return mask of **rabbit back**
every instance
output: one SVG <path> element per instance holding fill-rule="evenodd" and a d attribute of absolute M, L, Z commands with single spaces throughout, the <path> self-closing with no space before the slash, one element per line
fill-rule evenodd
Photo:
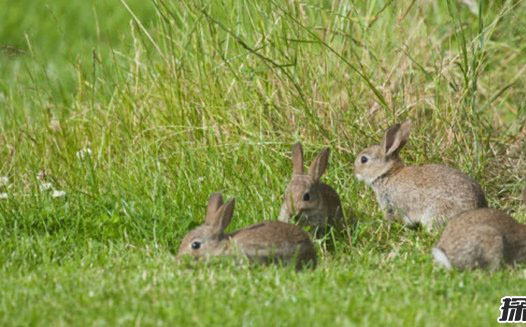
<path fill-rule="evenodd" d="M 526 227 L 518 222 L 501 210 L 485 208 L 467 211 L 452 219 L 446 227 L 436 247 L 444 252 L 452 266 L 461 269 L 486 268 L 490 270 L 495 270 L 503 263 L 511 263 L 526 260 Z"/>
<path fill-rule="evenodd" d="M 486 268 L 490 270 L 495 270 L 499 268 L 504 258 L 504 239 L 498 230 L 488 225 L 471 226 L 469 231 L 458 237 L 454 237 L 451 233 L 442 238 L 437 247 L 433 250 L 433 254 L 436 260 L 440 262 L 437 256 L 436 249 L 442 250 L 447 258 L 450 267 L 454 267 L 461 270 L 480 268 Z"/>
<path fill-rule="evenodd" d="M 464 211 L 487 206 L 484 194 L 479 184 L 462 172 L 447 166 L 434 164 L 420 166 L 405 166 L 386 180 L 385 184 L 379 187 L 378 200 L 385 211 L 392 215 L 401 215 L 405 223 L 410 225 L 420 223 L 429 229 L 439 226 L 452 217 Z"/>
<path fill-rule="evenodd" d="M 313 267 L 316 265 L 317 257 L 315 249 L 309 235 L 299 227 L 295 225 L 278 221 L 263 221 L 237 231 L 229 235 L 230 242 L 232 247 L 240 251 L 252 261 L 264 263 L 280 262 L 286 264 L 292 263 L 295 260 L 296 267 L 299 269 L 308 264 Z"/>

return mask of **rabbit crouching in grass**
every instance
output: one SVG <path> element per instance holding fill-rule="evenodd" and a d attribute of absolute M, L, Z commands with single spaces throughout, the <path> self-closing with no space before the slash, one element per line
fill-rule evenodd
<path fill-rule="evenodd" d="M 447 269 L 456 268 L 461 270 L 466 269 L 483 268 L 493 271 L 497 269 L 503 264 L 526 262 L 526 225 L 520 223 L 504 212 L 500 210 L 488 208 L 483 208 L 462 213 L 450 221 L 446 227 L 439 241 L 432 250 L 432 254 L 436 262 Z M 523 200 L 526 204 L 526 189 L 523 189 Z"/>
<path fill-rule="evenodd" d="M 442 225 L 452 217 L 461 212 L 487 206 L 484 194 L 479 184 L 462 172 L 444 165 L 432 164 L 420 166 L 405 166 L 399 156 L 399 152 L 408 141 L 411 125 L 410 120 L 406 122 L 392 126 L 386 131 L 381 144 L 368 147 L 357 156 L 354 165 L 356 177 L 372 187 L 376 195 L 377 200 L 387 219 L 401 218 L 406 225 L 412 225 L 421 224 L 429 231 Z"/>
<path fill-rule="evenodd" d="M 277 221 L 265 221 L 247 227 L 231 233 L 224 233 L 225 229 L 229 224 L 233 215 L 235 201 L 233 198 L 224 204 L 222 195 L 214 192 L 209 199 L 207 212 L 204 224 L 189 232 L 184 238 L 180 246 L 177 257 L 179 258 L 185 255 L 190 255 L 196 258 L 218 256 L 232 256 L 241 255 L 247 257 L 250 261 L 264 264 L 271 263 L 295 264 L 297 270 L 307 265 L 315 267 L 317 258 L 316 252 L 309 235 L 299 227 L 294 225 Z"/>
<path fill-rule="evenodd" d="M 320 181 L 328 165 L 328 160 L 330 152 L 329 148 L 323 149 L 315 159 L 309 169 L 308 173 L 304 173 L 304 166 L 303 153 L 301 143 L 298 142 L 292 146 L 292 153 L 293 173 L 291 179 L 286 188 L 283 202 L 280 213 L 279 220 L 285 222 L 297 222 L 301 227 L 309 226 L 313 232 L 316 231 L 315 235 L 321 237 L 328 231 L 328 227 L 333 227 L 337 230 L 341 230 L 344 225 L 344 218 L 340 199 L 336 191 L 330 186 Z"/>

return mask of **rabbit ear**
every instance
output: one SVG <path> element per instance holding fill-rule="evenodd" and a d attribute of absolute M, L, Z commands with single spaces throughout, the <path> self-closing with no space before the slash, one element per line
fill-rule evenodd
<path fill-rule="evenodd" d="M 206 215 L 205 224 L 208 224 L 210 218 L 211 219 L 215 219 L 212 217 L 215 217 L 218 210 L 223 204 L 223 199 L 221 193 L 212 193 L 208 201 L 207 213 Z"/>
<path fill-rule="evenodd" d="M 292 153 L 293 173 L 296 174 L 303 174 L 304 172 L 304 166 L 303 155 L 302 146 L 300 142 L 296 142 L 292 147 Z"/>
<path fill-rule="evenodd" d="M 221 233 L 223 233 L 224 229 L 229 225 L 233 216 L 234 209 L 235 205 L 235 198 L 231 198 L 228 202 L 221 206 L 218 216 L 216 224 L 214 227 Z"/>
<path fill-rule="evenodd" d="M 330 153 L 330 149 L 328 148 L 324 148 L 318 155 L 315 159 L 311 165 L 309 169 L 309 173 L 314 180 L 319 180 L 324 173 L 328 165 L 328 160 Z"/>
<path fill-rule="evenodd" d="M 411 126 L 411 121 L 407 120 L 401 124 L 396 124 L 390 127 L 385 133 L 384 138 L 381 145 L 384 151 L 385 158 L 397 153 L 407 142 L 409 137 Z"/>
<path fill-rule="evenodd" d="M 218 210 L 211 215 L 206 217 L 205 225 L 212 227 L 213 234 L 222 234 L 231 221 L 233 214 L 235 203 L 235 199 L 233 198 L 226 203 L 220 206 Z"/>

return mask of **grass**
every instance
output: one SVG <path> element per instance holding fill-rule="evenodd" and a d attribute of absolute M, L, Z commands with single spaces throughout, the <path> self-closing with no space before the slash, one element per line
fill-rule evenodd
<path fill-rule="evenodd" d="M 450 326 L 495 326 L 502 295 L 524 294 L 525 265 L 496 272 L 446 272 L 433 266 L 429 250 L 440 236 L 385 223 L 371 191 L 352 176 L 354 154 L 379 139 L 386 126 L 411 117 L 415 124 L 411 139 L 401 156 L 410 164 L 441 162 L 460 168 L 480 181 L 492 206 L 507 210 L 526 223 L 526 211 L 518 199 L 524 183 L 525 160 L 526 62 L 526 3 L 522 1 L 484 1 L 479 17 L 455 1 L 284 1 L 252 2 L 240 0 L 206 1 L 100 2 L 33 4 L 26 0 L 13 5 L 0 1 L 0 21 L 8 27 L 1 30 L 0 71 L 0 174 L 10 180 L 0 190 L 9 197 L 0 201 L 0 326 L 138 326 L 233 325 Z M 337 241 L 335 251 L 328 252 L 319 244 L 320 264 L 317 269 L 298 273 L 284 267 L 240 267 L 226 261 L 192 268 L 175 263 L 173 256 L 184 233 L 203 220 L 207 196 L 215 190 L 238 198 L 231 230 L 278 215 L 282 193 L 291 173 L 290 144 L 302 140 L 308 162 L 325 145 L 333 149 L 325 181 L 338 189 L 347 212 L 351 206 L 361 217 L 356 231 Z M 51 190 L 40 190 L 44 182 L 67 195 L 54 198 Z"/>

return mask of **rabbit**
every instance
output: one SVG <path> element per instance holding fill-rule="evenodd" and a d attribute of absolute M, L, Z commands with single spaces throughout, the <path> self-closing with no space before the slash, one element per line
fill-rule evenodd
<path fill-rule="evenodd" d="M 400 124 L 396 124 L 387 129 L 380 145 L 372 145 L 361 152 L 356 158 L 354 165 L 355 176 L 360 180 L 371 186 L 376 195 L 377 201 L 384 212 L 384 217 L 390 221 L 396 218 L 401 218 L 406 226 L 421 224 L 428 231 L 435 230 L 457 214 L 464 211 L 483 207 L 487 207 L 485 196 L 479 184 L 462 172 L 444 165 L 434 164 L 429 164 L 421 166 L 405 166 L 399 156 L 399 152 L 408 140 L 412 122 L 408 120 Z"/>
<path fill-rule="evenodd" d="M 497 270 L 503 264 L 512 264 L 526 261 L 526 225 L 519 223 L 503 211 L 490 208 L 480 208 L 459 214 L 448 223 L 439 241 L 431 251 L 435 262 L 447 269 L 456 268 L 460 270 L 482 268 L 491 271 Z"/>
<path fill-rule="evenodd" d="M 320 181 L 321 176 L 323 175 L 327 167 L 330 152 L 330 148 L 324 148 L 318 155 L 311 165 L 307 174 L 304 171 L 304 164 L 302 146 L 299 142 L 292 146 L 292 154 L 293 172 L 292 177 L 286 188 L 283 202 L 278 220 L 285 222 L 295 221 L 301 227 L 310 226 L 315 234 L 315 236 L 323 236 L 327 231 L 329 226 L 333 227 L 337 230 L 341 230 L 344 226 L 344 217 L 340 198 L 337 192 L 330 186 Z"/>
<path fill-rule="evenodd" d="M 233 215 L 235 199 L 231 199 L 227 203 L 223 203 L 223 199 L 221 193 L 213 193 L 209 198 L 206 216 L 204 223 L 187 234 L 182 241 L 177 255 L 177 259 L 189 254 L 195 258 L 205 258 L 215 256 L 241 255 L 247 257 L 252 262 L 267 264 L 277 262 L 285 264 L 295 263 L 298 270 L 306 266 L 316 267 L 317 258 L 316 252 L 309 235 L 299 227 L 295 225 L 278 221 L 263 221 L 231 233 L 224 233 L 225 229 L 229 224 Z"/>

